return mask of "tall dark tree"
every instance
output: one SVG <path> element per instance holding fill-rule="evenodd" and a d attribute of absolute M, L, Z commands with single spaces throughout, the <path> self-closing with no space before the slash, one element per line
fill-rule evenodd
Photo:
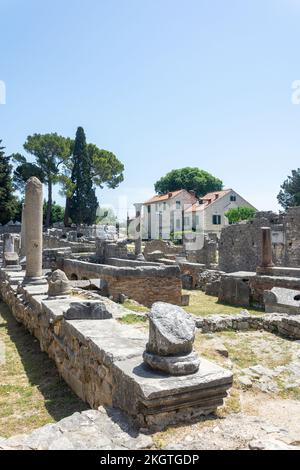
<path fill-rule="evenodd" d="M 11 174 L 12 169 L 12 165 L 10 163 L 10 157 L 5 156 L 4 147 L 1 146 L 2 140 L 0 140 L 0 223 L 5 224 L 15 217 L 17 210 L 17 200 L 13 193 L 13 186 Z"/>
<path fill-rule="evenodd" d="M 171 171 L 155 183 L 155 191 L 159 194 L 163 194 L 181 189 L 185 189 L 188 191 L 194 191 L 197 197 L 201 197 L 210 192 L 222 190 L 223 185 L 222 181 L 209 173 L 198 168 L 186 167 L 179 169 L 175 169 Z"/>
<path fill-rule="evenodd" d="M 86 224 L 90 225 L 96 222 L 96 214 L 98 203 L 93 185 L 92 172 L 92 159 L 87 147 L 85 134 L 82 127 L 78 127 L 75 140 L 72 158 L 73 160 L 73 166 L 71 178 L 73 189 L 73 195 L 69 198 L 68 207 L 70 217 L 73 223 L 80 224 Z"/>
<path fill-rule="evenodd" d="M 290 207 L 296 206 L 300 206 L 300 167 L 296 170 L 292 170 L 291 176 L 288 176 L 281 186 L 281 189 L 277 197 L 278 201 L 282 207 L 286 210 Z"/>

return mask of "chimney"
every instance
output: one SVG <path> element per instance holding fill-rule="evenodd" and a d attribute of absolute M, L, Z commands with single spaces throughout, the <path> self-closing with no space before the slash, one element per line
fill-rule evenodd
<path fill-rule="evenodd" d="M 168 198 L 171 198 L 172 196 L 172 192 L 169 192 L 168 194 Z"/>

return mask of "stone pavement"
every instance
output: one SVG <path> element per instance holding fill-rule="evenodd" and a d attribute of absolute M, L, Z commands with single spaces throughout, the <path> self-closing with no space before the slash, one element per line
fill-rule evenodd
<path fill-rule="evenodd" d="M 106 408 L 100 407 L 99 410 L 87 410 L 80 413 L 78 412 L 54 424 L 48 424 L 40 428 L 35 430 L 28 435 L 20 435 L 6 439 L 0 438 L 0 450 L 128 450 L 146 449 L 152 446 L 152 439 L 149 435 L 142 434 L 122 412 L 114 408 Z"/>

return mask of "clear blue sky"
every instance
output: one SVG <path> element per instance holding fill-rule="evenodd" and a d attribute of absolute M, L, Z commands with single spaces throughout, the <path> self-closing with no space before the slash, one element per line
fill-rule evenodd
<path fill-rule="evenodd" d="M 34 133 L 54 132 L 73 137 L 79 124 L 84 127 L 88 141 L 114 152 L 125 165 L 125 182 L 116 190 L 97 191 L 101 204 L 116 204 L 120 198 L 124 207 L 152 195 L 154 182 L 169 170 L 185 166 L 198 166 L 221 178 L 226 187 L 232 187 L 259 209 L 278 209 L 276 195 L 283 180 L 291 170 L 300 166 L 300 107 L 291 103 L 292 82 L 300 78 L 299 52 L 300 36 L 300 0 L 25 0 L 0 0 L 1 27 L 0 32 L 0 80 L 5 81 L 7 90 L 6 104 L 0 106 L 0 136 L 9 153 L 20 151 L 27 135 Z"/>

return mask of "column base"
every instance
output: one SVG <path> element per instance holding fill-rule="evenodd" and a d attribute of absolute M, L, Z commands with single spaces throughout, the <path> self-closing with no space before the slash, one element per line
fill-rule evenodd
<path fill-rule="evenodd" d="M 23 280 L 22 285 L 45 285 L 47 284 L 47 280 L 45 276 L 33 277 L 31 277 L 25 276 Z"/>

